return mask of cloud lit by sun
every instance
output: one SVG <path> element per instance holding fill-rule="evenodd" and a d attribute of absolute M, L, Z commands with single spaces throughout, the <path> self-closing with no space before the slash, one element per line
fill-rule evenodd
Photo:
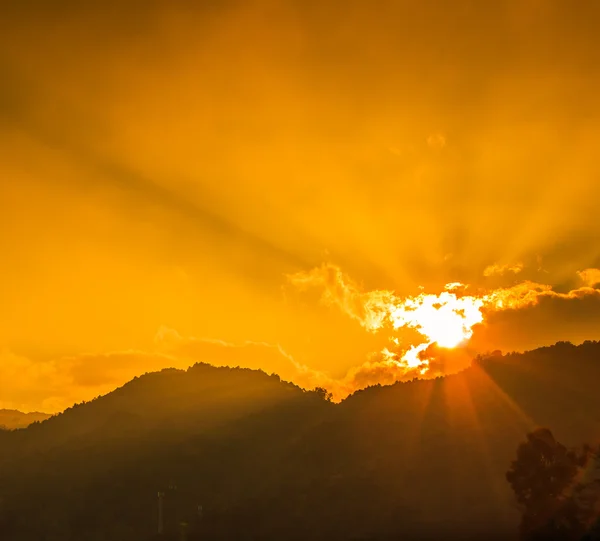
<path fill-rule="evenodd" d="M 288 277 L 289 281 L 298 288 L 323 287 L 322 302 L 331 305 L 336 305 L 346 314 L 357 321 L 369 332 L 387 332 L 392 345 L 381 350 L 379 357 L 384 365 L 428 377 L 432 358 L 427 354 L 433 348 L 451 349 L 466 345 L 473 335 L 475 326 L 484 323 L 489 313 L 507 310 L 514 310 L 536 304 L 543 295 L 570 299 L 592 294 L 597 294 L 597 290 L 587 287 L 564 293 L 555 292 L 550 285 L 524 281 L 510 287 L 491 290 L 473 290 L 467 285 L 457 282 L 447 283 L 443 291 L 436 293 L 422 292 L 415 296 L 398 297 L 393 291 L 386 290 L 364 291 L 336 265 L 325 264 L 310 271 L 297 273 Z M 414 329 L 422 339 L 419 343 L 401 344 L 396 332 L 402 328 Z"/>

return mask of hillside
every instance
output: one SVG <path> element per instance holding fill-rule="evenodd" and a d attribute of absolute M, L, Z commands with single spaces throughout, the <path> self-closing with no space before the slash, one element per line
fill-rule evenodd
<path fill-rule="evenodd" d="M 157 529 L 157 491 L 165 491 L 166 530 L 175 525 L 175 511 L 190 523 L 190 540 L 202 505 L 201 539 L 398 539 L 430 539 L 451 534 L 462 539 L 514 539 L 517 516 L 504 475 L 525 432 L 538 425 L 550 426 L 558 439 L 570 445 L 593 440 L 600 434 L 600 343 L 587 342 L 579 346 L 564 343 L 522 354 L 500 355 L 479 359 L 466 371 L 444 378 L 368 388 L 337 405 L 327 402 L 320 393 L 307 392 L 262 372 L 197 365 L 186 371 L 168 370 L 139 377 L 108 395 L 20 431 L 0 434 L 0 538 L 21 541 L 37 539 L 86 540 L 148 540 Z"/>
<path fill-rule="evenodd" d="M 40 422 L 47 419 L 52 415 L 38 412 L 25 413 L 15 410 L 0 409 L 0 427 L 8 429 L 15 429 L 24 428 L 35 422 Z"/>

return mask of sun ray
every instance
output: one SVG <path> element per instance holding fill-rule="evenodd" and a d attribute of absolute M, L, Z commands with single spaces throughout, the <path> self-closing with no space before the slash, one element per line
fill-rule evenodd
<path fill-rule="evenodd" d="M 519 429 L 520 432 L 532 430 L 536 425 L 536 421 L 523 410 L 515 400 L 508 395 L 488 373 L 481 365 L 473 364 L 473 372 L 477 374 L 478 384 L 483 389 L 487 390 L 497 398 L 515 415 L 517 419 L 522 425 Z"/>
<path fill-rule="evenodd" d="M 490 434 L 485 431 L 483 427 L 491 425 L 482 422 L 479 412 L 486 410 L 482 402 L 487 393 L 487 386 L 482 384 L 479 370 L 474 370 L 459 378 L 449 378 L 445 387 L 448 411 L 455 424 L 462 422 L 466 425 L 469 448 L 477 449 L 483 468 L 487 488 L 494 495 L 495 513 L 505 513 L 507 500 L 511 496 L 506 489 L 503 478 L 498 476 L 498 465 L 494 463 L 490 439 Z M 515 427 L 515 432 L 521 430 Z"/>

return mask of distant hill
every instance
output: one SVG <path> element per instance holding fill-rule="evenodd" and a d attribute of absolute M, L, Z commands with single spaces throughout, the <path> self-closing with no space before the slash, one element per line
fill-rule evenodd
<path fill-rule="evenodd" d="M 522 354 L 495 355 L 477 359 L 469 369 L 455 375 L 428 381 L 420 380 L 359 391 L 340 404 L 329 403 L 321 393 L 309 392 L 258 371 L 197 365 L 186 371 L 168 370 L 141 376 L 110 394 L 20 431 L 0 433 L 0 538 L 21 541 L 44 539 L 79 540 L 150 540 L 157 530 L 158 491 L 163 492 L 165 539 L 177 539 L 178 522 L 188 522 L 188 539 L 373 540 L 455 538 L 466 539 L 515 539 L 518 516 L 504 475 L 525 433 L 537 425 L 549 426 L 559 440 L 571 445 L 592 441 L 600 435 L 600 343 L 589 341 L 579 346 L 563 343 Z"/>
<path fill-rule="evenodd" d="M 38 412 L 24 413 L 16 410 L 0 409 L 0 426 L 9 429 L 25 428 L 34 422 L 40 422 L 48 419 L 52 415 Z"/>

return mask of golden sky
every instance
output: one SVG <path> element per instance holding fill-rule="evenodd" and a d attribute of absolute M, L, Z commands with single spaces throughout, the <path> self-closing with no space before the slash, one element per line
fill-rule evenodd
<path fill-rule="evenodd" d="M 265 368 L 307 386 L 330 380 L 353 388 L 353 375 L 390 337 L 368 332 L 334 302 L 322 302 L 319 287 L 300 291 L 292 279 L 315 269 L 339 268 L 361 291 L 392 290 L 400 297 L 442 292 L 448 282 L 468 283 L 472 291 L 510 288 L 522 282 L 548 285 L 554 292 L 515 309 L 490 312 L 468 343 L 473 351 L 526 349 L 563 340 L 600 339 L 600 300 L 595 292 L 568 295 L 594 283 L 594 271 L 600 267 L 600 108 L 599 3 L 592 0 L 419 1 L 295 0 L 147 1 L 4 0 L 0 13 L 0 406 L 53 411 L 110 390 L 138 374 L 168 366 L 184 367 L 197 360 Z"/>

